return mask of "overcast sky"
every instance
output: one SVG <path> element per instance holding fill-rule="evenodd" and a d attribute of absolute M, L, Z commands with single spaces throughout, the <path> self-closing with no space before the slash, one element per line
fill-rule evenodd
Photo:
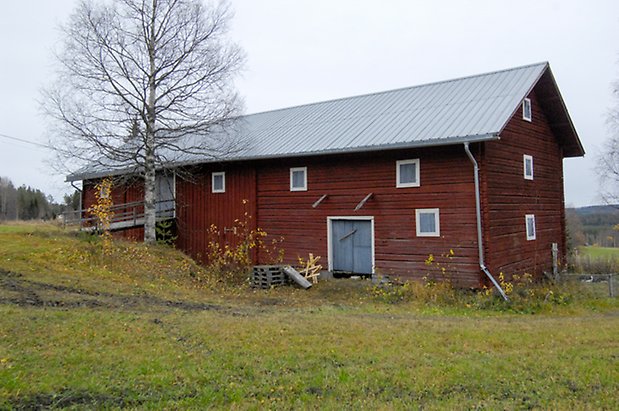
<path fill-rule="evenodd" d="M 565 159 L 566 204 L 578 206 L 600 203 L 597 180 L 593 170 L 596 154 L 609 134 L 605 122 L 608 110 L 617 103 L 612 99 L 611 84 L 619 78 L 619 2 L 615 0 L 564 1 L 522 0 L 517 2 L 492 0 L 446 1 L 279 0 L 231 0 L 236 13 L 230 35 L 247 53 L 247 68 L 236 86 L 246 102 L 246 112 L 251 113 L 330 99 L 422 84 L 544 61 L 549 61 L 573 121 L 587 152 L 586 158 Z M 52 51 L 62 43 L 58 26 L 67 20 L 78 0 L 4 0 L 0 6 L 0 134 L 42 143 L 47 143 L 45 120 L 39 113 L 38 104 L 41 89 L 53 75 L 54 61 Z M 0 176 L 9 177 L 16 185 L 27 184 L 41 189 L 59 199 L 63 193 L 71 190 L 61 175 L 54 175 L 44 160 L 49 157 L 46 149 L 0 137 Z"/>

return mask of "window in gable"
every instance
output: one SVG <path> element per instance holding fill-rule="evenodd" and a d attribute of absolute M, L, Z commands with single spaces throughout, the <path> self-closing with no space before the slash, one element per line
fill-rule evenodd
<path fill-rule="evenodd" d="M 536 232 L 535 215 L 531 214 L 526 214 L 525 217 L 526 233 L 526 237 L 528 241 L 537 239 L 536 238 Z"/>
<path fill-rule="evenodd" d="M 440 237 L 440 227 L 439 208 L 434 208 L 432 209 L 416 209 L 416 235 L 419 237 Z"/>
<path fill-rule="evenodd" d="M 307 167 L 298 167 L 296 168 L 290 168 L 290 191 L 307 191 Z"/>
<path fill-rule="evenodd" d="M 528 180 L 532 180 L 534 179 L 533 174 L 533 157 L 525 154 L 523 157 L 524 179 Z"/>
<path fill-rule="evenodd" d="M 530 122 L 532 121 L 532 108 L 531 101 L 528 97 L 523 100 L 522 107 L 522 111 L 523 119 Z"/>
<path fill-rule="evenodd" d="M 411 159 L 407 160 L 401 160 L 396 162 L 396 188 L 415 187 L 420 187 L 420 178 L 419 173 L 420 169 L 420 165 L 419 159 Z"/>
<path fill-rule="evenodd" d="M 213 172 L 212 175 L 212 193 L 225 193 L 225 172 Z"/>

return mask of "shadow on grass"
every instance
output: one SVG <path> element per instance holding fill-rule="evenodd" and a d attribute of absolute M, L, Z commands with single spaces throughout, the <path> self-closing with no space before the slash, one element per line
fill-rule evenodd
<path fill-rule="evenodd" d="M 73 287 L 38 282 L 22 278 L 22 274 L 5 271 L 0 269 L 0 303 L 24 306 L 70 308 L 93 308 L 134 309 L 173 308 L 188 311 L 224 310 L 222 306 L 212 304 L 184 301 L 167 300 L 147 294 L 133 295 L 121 295 L 104 292 L 93 292 Z"/>
<path fill-rule="evenodd" d="M 156 390 L 143 390 L 139 391 L 129 390 L 114 390 L 106 393 L 77 389 L 63 389 L 56 392 L 44 393 L 34 393 L 11 398 L 7 402 L 11 409 L 28 410 L 51 409 L 62 409 L 66 408 L 77 409 L 100 409 L 131 408 L 138 407 L 146 403 L 156 403 L 162 401 L 178 401 L 196 396 L 197 392 L 191 391 L 177 395 L 172 398 L 168 395 L 164 395 Z"/>

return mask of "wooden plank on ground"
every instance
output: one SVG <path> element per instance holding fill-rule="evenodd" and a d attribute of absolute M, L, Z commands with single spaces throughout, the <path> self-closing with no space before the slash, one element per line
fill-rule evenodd
<path fill-rule="evenodd" d="M 305 289 L 308 289 L 312 287 L 312 284 L 305 278 L 296 270 L 293 268 L 289 266 L 284 266 L 282 269 L 289 277 L 291 279 L 300 286 Z"/>

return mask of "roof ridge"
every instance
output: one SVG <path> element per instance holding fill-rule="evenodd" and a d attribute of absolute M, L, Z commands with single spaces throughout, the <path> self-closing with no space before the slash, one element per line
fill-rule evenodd
<path fill-rule="evenodd" d="M 497 138 L 509 120 L 515 116 L 522 100 L 538 84 L 542 84 L 537 91 L 550 97 L 561 96 L 548 63 L 544 62 L 403 88 L 273 110 L 273 114 L 241 116 L 237 117 L 241 124 L 229 131 L 235 134 L 234 138 L 245 139 L 250 145 L 217 161 L 233 161 L 265 158 L 290 158 L 311 155 L 345 153 L 402 148 L 407 149 L 487 140 Z M 556 126 L 554 132 L 560 137 L 565 157 L 582 155 L 583 149 L 561 98 L 557 105 L 556 120 L 569 122 L 568 126 Z M 188 155 L 178 166 L 203 163 L 212 160 L 208 153 Z M 71 175 L 68 180 L 75 180 L 94 175 L 85 170 L 81 173 Z M 212 138 L 217 138 L 220 130 L 214 129 Z M 160 155 L 165 156 L 174 152 L 165 151 Z M 95 173 L 102 167 L 93 167 Z M 186 138 L 203 138 L 197 135 Z"/>
<path fill-rule="evenodd" d="M 263 114 L 272 113 L 299 108 L 352 99 L 354 98 L 374 96 L 378 95 L 419 88 L 448 83 L 468 79 L 472 79 L 495 74 L 513 71 L 520 70 L 536 66 L 547 66 L 549 65 L 548 61 L 535 63 L 504 69 L 496 70 L 488 72 L 466 76 L 463 76 L 450 79 L 397 88 L 386 90 L 337 98 L 308 103 L 304 103 L 287 107 L 277 108 L 279 109 L 266 110 L 238 116 L 240 118 L 244 118 Z"/>

